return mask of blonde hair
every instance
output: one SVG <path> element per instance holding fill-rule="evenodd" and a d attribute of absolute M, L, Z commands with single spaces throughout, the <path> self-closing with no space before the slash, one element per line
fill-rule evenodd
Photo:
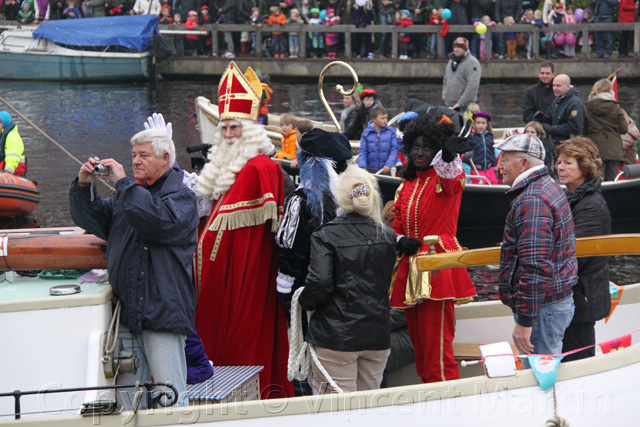
<path fill-rule="evenodd" d="M 588 97 L 589 102 L 594 96 L 595 96 L 600 93 L 607 93 L 611 92 L 612 88 L 612 82 L 607 79 L 600 79 L 594 84 L 592 89 Z"/>
<path fill-rule="evenodd" d="M 480 108 L 478 104 L 476 103 L 470 103 L 467 108 L 467 111 L 473 114 L 480 111 Z"/>
<path fill-rule="evenodd" d="M 547 136 L 542 125 L 542 124 L 537 121 L 531 121 L 526 124 L 524 128 L 525 132 L 528 127 L 532 127 L 536 132 L 536 136 L 541 139 L 546 137 Z"/>
<path fill-rule="evenodd" d="M 513 17 L 512 16 L 508 16 L 504 18 L 503 23 L 506 24 L 515 24 L 515 21 Z"/>
<path fill-rule="evenodd" d="M 536 19 L 540 19 L 542 18 L 542 14 L 543 14 L 542 10 L 535 10 L 534 13 L 534 18 Z"/>
<path fill-rule="evenodd" d="M 393 200 L 389 200 L 384 206 L 382 216 L 383 221 L 387 226 L 392 227 L 393 225 L 395 215 L 394 208 L 395 203 Z"/>
<path fill-rule="evenodd" d="M 302 134 L 303 134 L 313 129 L 313 123 L 311 120 L 305 119 L 300 119 L 295 122 L 295 129 L 296 129 Z"/>
<path fill-rule="evenodd" d="M 291 9 L 290 14 L 292 17 L 295 16 L 299 16 L 301 15 L 300 11 L 296 8 L 292 8 L 294 9 Z"/>
<path fill-rule="evenodd" d="M 337 184 L 337 195 L 336 199 L 339 207 L 348 212 L 355 212 L 361 215 L 371 218 L 375 221 L 378 228 L 384 228 L 384 224 L 382 218 L 382 202 L 377 181 L 373 175 L 355 165 L 351 165 L 339 176 Z M 358 196 L 352 197 L 352 192 L 356 187 L 368 185 L 369 189 L 366 193 Z"/>
<path fill-rule="evenodd" d="M 291 114 L 287 113 L 280 118 L 280 125 L 286 124 L 287 125 L 291 125 L 295 127 L 297 120 L 295 116 Z"/>

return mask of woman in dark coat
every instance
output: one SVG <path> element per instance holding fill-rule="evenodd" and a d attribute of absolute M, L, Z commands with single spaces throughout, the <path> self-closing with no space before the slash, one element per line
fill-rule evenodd
<path fill-rule="evenodd" d="M 589 138 L 575 137 L 560 144 L 555 151 L 557 158 L 557 170 L 559 181 L 567 187 L 567 197 L 573 213 L 576 237 L 582 237 L 611 234 L 611 218 L 607 204 L 601 192 L 601 181 L 598 177 L 601 165 L 597 147 Z M 591 345 L 588 349 L 566 356 L 562 361 L 570 361 L 595 356 L 595 322 L 606 317 L 610 313 L 611 303 L 609 288 L 609 270 L 606 257 L 578 257 L 578 283 L 573 286 L 575 310 L 573 320 L 565 332 L 563 343 L 563 353 Z"/>
<path fill-rule="evenodd" d="M 605 181 L 613 181 L 619 168 L 620 164 L 624 162 L 624 155 L 621 136 L 627 132 L 628 128 L 624 113 L 616 101 L 612 91 L 612 83 L 606 79 L 601 79 L 595 83 L 589 96 L 585 109 L 586 113 L 583 134 L 597 145 L 602 163 L 602 175 Z"/>
<path fill-rule="evenodd" d="M 310 263 L 305 287 L 299 297 L 300 305 L 307 311 L 315 311 L 310 318 L 306 341 L 313 345 L 319 361 L 337 386 L 344 392 L 379 389 L 390 349 L 389 290 L 396 255 L 394 230 L 382 223 L 381 210 L 382 206 L 377 181 L 372 175 L 355 166 L 351 166 L 338 178 L 337 191 L 337 202 L 345 213 L 313 233 L 311 239 Z M 332 382 L 322 374 L 316 364 L 312 362 L 314 387 L 322 394 L 337 391 L 327 385 Z"/>

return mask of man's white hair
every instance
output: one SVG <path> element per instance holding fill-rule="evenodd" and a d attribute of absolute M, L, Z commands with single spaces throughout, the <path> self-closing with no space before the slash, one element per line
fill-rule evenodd
<path fill-rule="evenodd" d="M 527 153 L 521 152 L 520 155 L 528 160 L 529 164 L 533 167 L 537 166 L 545 164 L 544 163 L 544 161 Z"/>
<path fill-rule="evenodd" d="M 242 136 L 229 144 L 230 140 L 222 137 L 222 126 L 218 126 L 215 137 L 214 145 L 208 153 L 208 160 L 198 178 L 196 189 L 197 196 L 215 200 L 228 191 L 234 183 L 237 173 L 245 166 L 248 161 L 261 154 L 269 155 L 276 150 L 267 135 L 264 127 L 253 122 L 242 120 L 236 120 L 242 127 Z"/>
<path fill-rule="evenodd" d="M 145 143 L 150 142 L 153 150 L 156 156 L 161 159 L 166 151 L 169 155 L 169 164 L 172 168 L 175 162 L 175 146 L 172 140 L 164 130 L 156 129 L 148 129 L 135 134 L 130 141 L 132 146 Z"/>

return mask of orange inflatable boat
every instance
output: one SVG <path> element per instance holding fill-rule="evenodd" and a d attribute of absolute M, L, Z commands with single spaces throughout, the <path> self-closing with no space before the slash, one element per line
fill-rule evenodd
<path fill-rule="evenodd" d="M 30 180 L 7 173 L 0 173 L 0 216 L 5 217 L 13 217 L 22 215 L 26 215 L 34 211 L 38 204 L 40 197 L 39 192 L 35 184 Z"/>

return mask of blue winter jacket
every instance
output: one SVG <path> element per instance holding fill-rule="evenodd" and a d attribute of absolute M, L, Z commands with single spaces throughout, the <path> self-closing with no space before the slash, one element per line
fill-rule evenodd
<path fill-rule="evenodd" d="M 145 188 L 133 179 L 123 178 L 117 182 L 115 195 L 109 199 L 102 199 L 97 193 L 92 203 L 89 188 L 80 186 L 77 179 L 72 183 L 70 194 L 70 209 L 73 220 L 78 226 L 107 241 L 107 265 L 114 293 L 122 303 L 121 324 L 127 325 L 132 333 L 138 335 L 144 330 L 191 335 L 195 329 L 196 292 L 192 282 L 192 260 L 196 249 L 198 217 L 194 193 L 182 183 L 181 174 L 173 169 Z"/>
<path fill-rule="evenodd" d="M 473 161 L 478 169 L 484 170 L 497 165 L 497 160 L 495 155 L 495 151 L 493 146 L 494 142 L 493 134 L 489 131 L 485 131 L 485 134 L 480 134 L 475 131 L 473 131 L 469 137 L 467 143 L 469 146 L 473 148 Z"/>
<path fill-rule="evenodd" d="M 388 126 L 382 127 L 378 133 L 371 123 L 362 133 L 358 158 L 358 165 L 359 167 L 377 171 L 383 168 L 384 166 L 393 167 L 396 162 L 398 151 L 398 143 L 395 129 Z"/>

